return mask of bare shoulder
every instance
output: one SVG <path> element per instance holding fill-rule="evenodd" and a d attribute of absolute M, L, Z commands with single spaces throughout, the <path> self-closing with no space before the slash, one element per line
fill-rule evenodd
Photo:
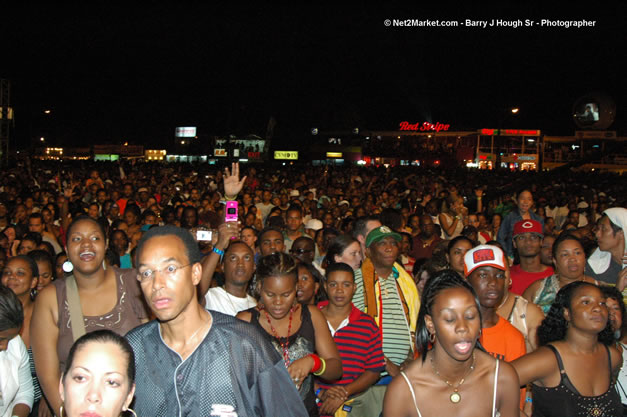
<path fill-rule="evenodd" d="M 544 281 L 547 278 L 543 278 L 545 279 L 538 280 L 534 282 L 523 292 L 522 296 L 526 299 L 531 303 L 533 303 L 533 301 L 534 297 L 541 285 L 543 285 Z"/>
<path fill-rule="evenodd" d="M 308 308 L 312 321 L 322 323 L 326 323 L 326 320 L 320 309 L 313 305 L 305 305 L 307 306 L 303 306 L 303 308 Z"/>
<path fill-rule="evenodd" d="M 537 320 L 541 321 L 545 318 L 544 313 L 540 307 L 536 304 L 530 301 L 529 301 L 527 305 L 527 311 L 526 313 L 528 318 L 532 319 L 533 321 Z"/>
<path fill-rule="evenodd" d="M 498 386 L 501 387 L 503 386 L 508 388 L 512 388 L 517 391 L 519 390 L 518 379 L 518 375 L 515 368 L 511 364 L 502 360 L 499 361 L 499 365 Z"/>
<path fill-rule="evenodd" d="M 383 417 L 402 417 L 412 415 L 412 409 L 415 408 L 414 401 L 407 382 L 403 376 L 399 374 L 390 382 L 385 394 L 383 404 Z"/>
<path fill-rule="evenodd" d="M 38 315 L 42 313 L 48 312 L 54 315 L 54 316 L 58 316 L 58 311 L 57 296 L 56 287 L 53 285 L 47 285 L 42 291 L 38 293 L 35 302 L 35 309 L 38 313 Z"/>

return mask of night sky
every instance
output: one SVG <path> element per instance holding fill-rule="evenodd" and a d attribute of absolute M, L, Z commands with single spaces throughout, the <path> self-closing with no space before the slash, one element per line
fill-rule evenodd
<path fill-rule="evenodd" d="M 449 123 L 454 131 L 499 127 L 541 129 L 548 135 L 573 135 L 576 128 L 571 117 L 574 100 L 592 91 L 603 91 L 615 99 L 618 119 L 610 129 L 626 136 L 625 103 L 627 88 L 625 69 L 627 39 L 625 6 L 602 8 L 592 5 L 584 9 L 543 11 L 534 6 L 522 6 L 515 10 L 502 7 L 479 11 L 469 6 L 464 10 L 442 6 L 428 10 L 421 7 L 353 7 L 332 5 L 311 9 L 246 7 L 238 10 L 174 5 L 154 7 L 108 6 L 95 7 L 30 7 L 2 9 L 0 77 L 11 79 L 16 121 L 14 137 L 22 148 L 45 135 L 50 145 L 70 146 L 91 143 L 123 143 L 165 146 L 173 142 L 175 126 L 198 126 L 199 136 L 256 134 L 264 137 L 269 117 L 277 119 L 275 132 L 278 142 L 311 141 L 310 128 L 394 130 L 400 121 Z M 581 19 L 596 20 L 596 28 L 453 28 L 385 27 L 384 19 L 422 19 Z M 522 109 L 515 119 L 507 110 L 514 106 Z M 47 107 L 53 110 L 49 116 L 42 113 Z"/>

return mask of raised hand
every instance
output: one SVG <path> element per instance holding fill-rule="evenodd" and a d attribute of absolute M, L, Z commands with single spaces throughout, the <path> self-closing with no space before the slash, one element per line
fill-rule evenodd
<path fill-rule="evenodd" d="M 244 184 L 247 177 L 245 175 L 240 181 L 239 176 L 239 163 L 232 163 L 231 171 L 229 171 L 228 167 L 225 168 L 224 183 L 225 197 L 234 198 L 237 196 L 242 189 Z"/>

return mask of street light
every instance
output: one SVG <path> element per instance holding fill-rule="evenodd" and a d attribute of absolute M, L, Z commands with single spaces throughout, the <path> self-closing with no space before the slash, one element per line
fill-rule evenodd
<path fill-rule="evenodd" d="M 43 113 L 47 114 L 51 114 L 51 110 L 49 109 L 47 109 L 43 111 L 45 112 Z"/>
<path fill-rule="evenodd" d="M 45 138 L 44 137 L 40 137 L 40 141 L 43 142 L 45 141 Z"/>
<path fill-rule="evenodd" d="M 511 113 L 515 115 L 519 113 L 520 109 L 516 107 L 511 109 Z"/>

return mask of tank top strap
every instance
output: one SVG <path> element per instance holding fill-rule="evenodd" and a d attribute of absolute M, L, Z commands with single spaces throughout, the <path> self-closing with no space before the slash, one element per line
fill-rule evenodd
<path fill-rule="evenodd" d="M 495 375 L 493 387 L 493 396 L 492 413 L 492 417 L 496 417 L 497 416 L 496 405 L 497 383 L 498 383 L 499 363 L 499 359 L 496 359 L 495 371 Z"/>
<path fill-rule="evenodd" d="M 402 370 L 400 373 L 403 377 L 408 386 L 409 389 L 412 396 L 416 411 L 418 415 L 418 417 L 422 417 L 418 407 L 415 395 L 415 392 L 411 383 L 406 375 Z"/>
<path fill-rule="evenodd" d="M 557 360 L 559 369 L 562 376 L 566 373 L 565 372 L 563 364 L 562 359 L 558 351 L 553 345 L 548 344 L 545 346 L 552 350 Z"/>

